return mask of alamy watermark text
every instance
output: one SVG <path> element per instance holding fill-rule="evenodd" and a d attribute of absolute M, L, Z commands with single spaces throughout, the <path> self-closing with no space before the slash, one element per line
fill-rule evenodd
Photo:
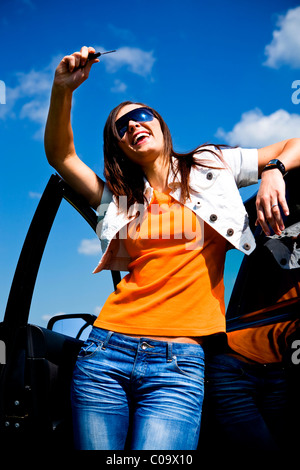
<path fill-rule="evenodd" d="M 2 364 L 6 364 L 6 346 L 4 342 L 5 341 L 0 340 L 0 365 Z"/>
<path fill-rule="evenodd" d="M 292 93 L 292 95 L 291 99 L 293 104 L 297 104 L 296 105 L 300 103 L 300 80 L 294 80 L 292 84 L 292 88 L 296 90 Z"/>
<path fill-rule="evenodd" d="M 0 104 L 6 104 L 6 87 L 4 81 L 0 80 Z"/>

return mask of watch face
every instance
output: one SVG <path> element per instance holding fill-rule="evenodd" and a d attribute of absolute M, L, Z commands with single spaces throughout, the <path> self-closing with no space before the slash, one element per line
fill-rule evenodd
<path fill-rule="evenodd" d="M 270 167 L 275 166 L 280 170 L 282 174 L 285 174 L 285 167 L 283 163 L 279 160 L 277 159 L 271 159 L 266 166 L 270 168 Z"/>

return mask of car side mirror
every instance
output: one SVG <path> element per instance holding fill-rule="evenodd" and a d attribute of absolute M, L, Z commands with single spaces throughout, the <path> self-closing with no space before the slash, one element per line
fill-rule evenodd
<path fill-rule="evenodd" d="M 94 323 L 97 317 L 94 315 L 87 313 L 79 313 L 75 314 L 62 314 L 53 316 L 49 321 L 47 325 L 47 329 L 57 332 L 64 335 L 73 337 L 77 339 L 86 339 L 86 338 Z M 81 335 L 84 333 L 84 336 Z"/>

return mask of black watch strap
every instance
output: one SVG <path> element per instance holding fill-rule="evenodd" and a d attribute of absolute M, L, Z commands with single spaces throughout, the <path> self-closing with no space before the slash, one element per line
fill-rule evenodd
<path fill-rule="evenodd" d="M 285 166 L 284 165 L 280 160 L 276 159 L 271 159 L 263 169 L 262 172 L 276 168 L 284 175 L 286 174 Z"/>

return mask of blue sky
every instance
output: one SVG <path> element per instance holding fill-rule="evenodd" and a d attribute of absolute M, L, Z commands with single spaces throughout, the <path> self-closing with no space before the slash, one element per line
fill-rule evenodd
<path fill-rule="evenodd" d="M 300 136 L 300 3 L 288 0 L 215 1 L 177 0 L 142 2 L 136 0 L 105 2 L 93 0 L 86 3 L 77 1 L 0 0 L 0 37 L 2 49 L 2 62 L 0 68 L 0 133 L 2 170 L 0 178 L 1 191 L 0 206 L 1 227 L 0 240 L 0 320 L 3 315 L 14 271 L 26 233 L 42 192 L 53 171 L 46 161 L 43 144 L 43 132 L 54 70 L 61 57 L 80 49 L 81 45 L 92 45 L 98 50 L 117 49 L 117 53 L 105 57 L 93 68 L 89 80 L 75 93 L 72 118 L 77 152 L 85 162 L 102 176 L 102 129 L 110 109 L 125 99 L 145 102 L 159 111 L 168 123 L 177 151 L 186 151 L 206 142 L 223 143 L 248 147 L 260 147 L 282 139 Z M 59 313 L 86 312 L 97 313 L 113 286 L 109 273 L 91 274 L 100 256 L 93 232 L 65 202 L 59 213 L 49 240 L 38 277 L 29 320 L 44 325 L 49 316 Z M 226 267 L 226 290 L 228 298 L 240 256 L 231 252 Z M 242 193 L 244 198 L 249 196 L 252 189 Z"/>

